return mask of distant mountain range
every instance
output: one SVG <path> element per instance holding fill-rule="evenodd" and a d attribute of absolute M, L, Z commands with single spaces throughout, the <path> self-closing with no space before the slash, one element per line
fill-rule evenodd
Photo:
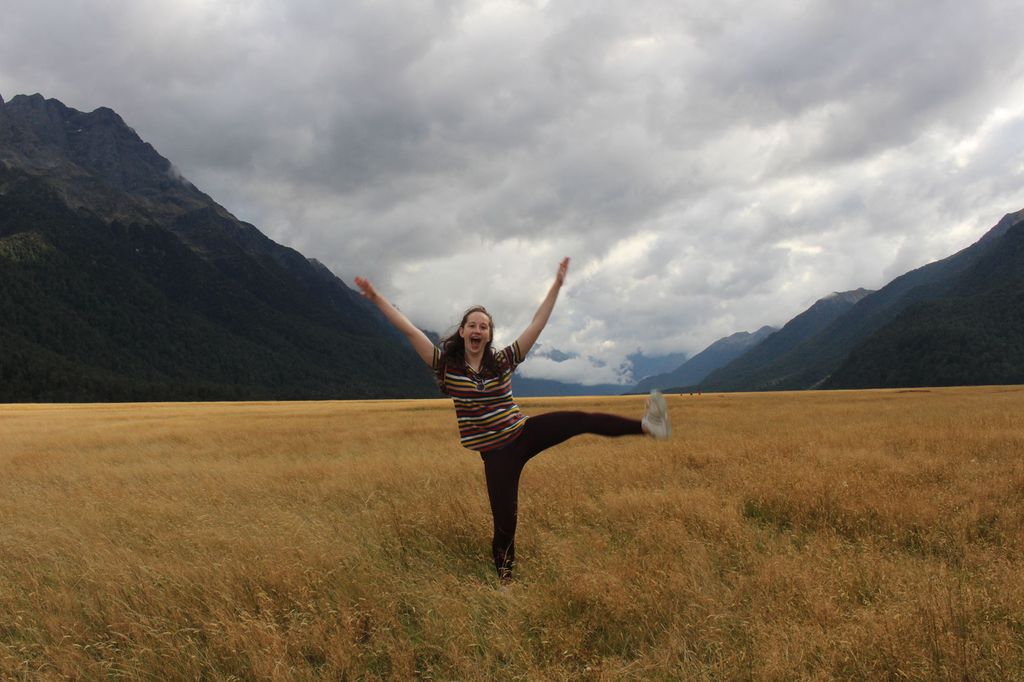
<path fill-rule="evenodd" d="M 763 390 L 767 388 L 758 384 L 764 367 L 770 367 L 805 342 L 814 337 L 848 312 L 866 296 L 873 292 L 863 289 L 834 293 L 815 302 L 812 306 L 789 321 L 782 328 L 742 355 L 712 372 L 700 382 L 702 390 L 726 391 L 731 390 Z"/>
<path fill-rule="evenodd" d="M 513 377 L 513 391 L 516 396 L 529 397 L 559 396 L 612 395 L 623 394 L 629 390 L 629 386 L 621 384 L 583 384 L 556 380 L 532 378 L 525 377 L 520 369 Z M 645 376 L 650 373 L 670 368 L 686 359 L 685 353 L 649 356 L 639 351 L 627 356 L 626 360 L 634 375 Z M 574 359 L 577 355 L 563 352 L 538 343 L 524 362 L 525 367 L 534 357 L 541 357 L 558 362 Z"/>
<path fill-rule="evenodd" d="M 843 388 L 1010 384 L 1024 384 L 1024 210 L 1006 217 L 978 243 L 950 258 L 935 264 L 928 278 L 918 270 L 918 283 L 905 294 L 897 312 L 873 334 L 854 347 L 842 363 L 824 382 L 823 388 Z"/>
<path fill-rule="evenodd" d="M 747 391 L 998 384 L 1024 384 L 1024 209 L 1007 215 L 974 244 L 953 255 L 903 274 L 878 291 L 859 290 L 833 294 L 820 300 L 781 328 L 727 363 L 708 373 L 697 385 L 660 381 L 665 390 Z"/>
<path fill-rule="evenodd" d="M 240 221 L 185 179 L 111 109 L 80 112 L 36 94 L 0 103 L 0 401 L 63 401 L 340 398 L 439 395 L 428 370 L 378 312 L 321 264 L 267 238 L 252 225 Z"/>
<path fill-rule="evenodd" d="M 514 395 L 518 397 L 588 396 L 619 395 L 625 392 L 629 387 L 618 384 L 608 384 L 588 385 L 544 379 L 530 378 L 524 376 L 518 370 L 513 376 L 513 382 L 512 386 Z"/>
<path fill-rule="evenodd" d="M 916 269 L 897 278 L 878 291 L 866 296 L 821 331 L 789 350 L 760 365 L 742 386 L 730 386 L 710 376 L 707 383 L 709 389 L 771 390 L 827 387 L 840 388 L 859 386 L 885 387 L 908 384 L 894 381 L 896 375 L 859 376 L 852 365 L 833 377 L 852 355 L 860 356 L 862 368 L 867 366 L 867 357 L 873 347 L 878 352 L 885 347 L 872 340 L 892 323 L 898 329 L 910 319 L 923 334 L 933 336 L 933 342 L 943 346 L 951 369 L 947 372 L 934 367 L 918 375 L 913 385 L 946 385 L 950 374 L 961 375 L 960 383 L 1014 383 L 1016 376 L 1012 361 L 1002 370 L 997 362 L 987 372 L 974 374 L 966 368 L 977 364 L 969 356 L 969 347 L 939 341 L 940 317 L 927 314 L 942 311 L 945 316 L 968 312 L 962 305 L 955 306 L 957 313 L 947 307 L 963 298 L 965 277 L 973 282 L 975 291 L 1013 290 L 1013 276 L 1004 269 L 987 269 L 987 263 L 1002 250 L 1013 251 L 1014 232 L 1023 228 L 1024 210 L 1005 217 L 976 243 L 951 256 Z M 1009 297 L 993 303 L 985 314 L 990 317 L 1017 316 Z M 991 329 L 999 329 L 999 342 L 1016 347 L 1024 338 L 1011 330 L 995 323 Z M 967 336 L 984 333 L 976 325 L 980 320 L 963 316 L 958 320 Z M 881 368 L 891 362 L 885 358 L 876 358 L 871 362 Z"/>
<path fill-rule="evenodd" d="M 670 372 L 649 377 L 639 382 L 631 392 L 647 392 L 654 388 L 676 391 L 699 384 L 709 373 L 727 364 L 759 344 L 777 330 L 769 326 L 765 326 L 755 332 L 738 332 L 718 340 Z"/>

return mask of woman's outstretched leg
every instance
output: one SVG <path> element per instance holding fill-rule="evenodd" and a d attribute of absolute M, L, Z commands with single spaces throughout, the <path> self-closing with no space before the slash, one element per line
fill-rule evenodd
<path fill-rule="evenodd" d="M 524 427 L 524 432 L 517 441 L 527 452 L 526 460 L 531 458 L 540 452 L 575 436 L 588 433 L 610 437 L 617 437 L 631 435 L 641 435 L 645 433 L 641 421 L 609 414 L 574 411 L 558 411 L 530 417 Z"/>

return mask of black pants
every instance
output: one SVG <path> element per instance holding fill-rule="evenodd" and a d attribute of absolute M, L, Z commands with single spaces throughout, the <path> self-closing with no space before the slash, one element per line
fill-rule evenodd
<path fill-rule="evenodd" d="M 519 479 L 525 464 L 533 457 L 544 450 L 577 435 L 588 433 L 612 437 L 643 434 L 641 421 L 608 414 L 569 411 L 560 411 L 529 417 L 518 438 L 503 448 L 482 453 L 488 492 L 494 526 L 492 549 L 495 565 L 500 579 L 510 578 L 514 559 L 514 539 L 516 528 Z"/>

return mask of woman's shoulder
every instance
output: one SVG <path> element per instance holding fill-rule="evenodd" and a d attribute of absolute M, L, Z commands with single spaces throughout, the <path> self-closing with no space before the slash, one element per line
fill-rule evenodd
<path fill-rule="evenodd" d="M 499 349 L 493 348 L 491 350 L 492 355 L 496 358 L 499 359 L 505 358 L 512 350 L 512 346 L 506 346 Z"/>
<path fill-rule="evenodd" d="M 492 349 L 493 356 L 498 366 L 505 370 L 509 370 L 514 368 L 518 364 L 517 359 L 517 354 L 515 344 L 499 349 Z"/>

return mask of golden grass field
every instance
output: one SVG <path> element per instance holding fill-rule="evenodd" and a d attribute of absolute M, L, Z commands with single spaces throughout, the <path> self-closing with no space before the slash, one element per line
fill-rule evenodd
<path fill-rule="evenodd" d="M 499 590 L 489 555 L 490 519 L 479 456 L 459 448 L 450 401 L 0 406 L 0 679 L 288 680 L 321 679 L 570 680 L 1024 680 L 1024 386 L 963 389 L 670 396 L 674 440 L 577 438 L 542 454 L 525 469 L 521 490 L 516 583 Z M 527 415 L 564 407 L 640 416 L 643 397 L 522 399 Z"/>

